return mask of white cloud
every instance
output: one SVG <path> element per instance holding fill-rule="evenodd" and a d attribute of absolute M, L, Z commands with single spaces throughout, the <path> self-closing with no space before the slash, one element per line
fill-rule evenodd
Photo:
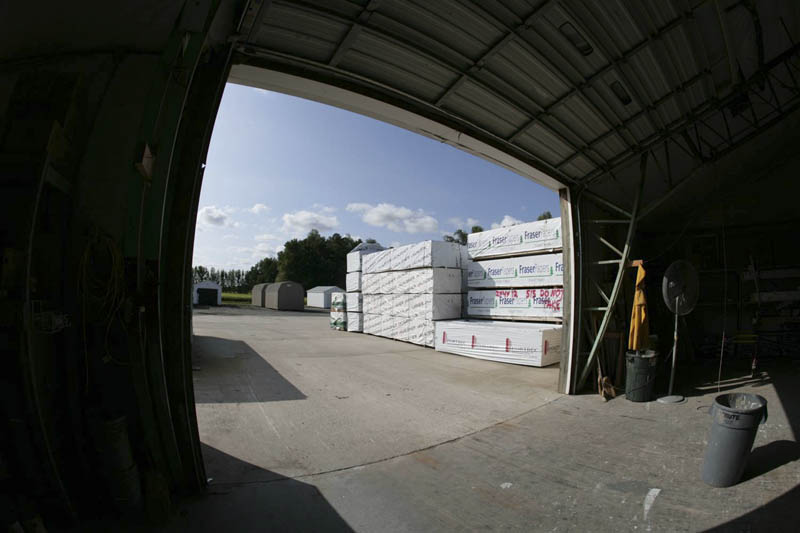
<path fill-rule="evenodd" d="M 267 212 L 269 209 L 269 207 L 262 203 L 257 203 L 247 210 L 254 214 L 259 214 L 263 212 Z"/>
<path fill-rule="evenodd" d="M 301 210 L 296 212 L 284 214 L 282 218 L 283 222 L 283 231 L 292 235 L 304 236 L 313 229 L 315 229 L 321 232 L 330 231 L 338 227 L 339 223 L 336 216 L 319 213 L 306 210 Z"/>
<path fill-rule="evenodd" d="M 253 240 L 260 241 L 272 241 L 277 240 L 280 238 L 279 237 L 273 234 L 269 233 L 265 233 L 263 234 L 255 235 Z"/>
<path fill-rule="evenodd" d="M 212 226 L 221 227 L 230 226 L 235 227 L 239 225 L 229 217 L 233 210 L 227 207 L 223 208 L 218 208 L 213 205 L 209 206 L 205 206 L 199 209 L 197 219 L 199 224 L 205 226 Z"/>
<path fill-rule="evenodd" d="M 457 229 L 462 228 L 463 224 L 464 226 L 464 222 L 461 218 L 455 217 L 453 217 L 448 219 L 448 223 L 452 226 Z"/>
<path fill-rule="evenodd" d="M 365 203 L 350 203 L 346 206 L 346 210 L 352 212 L 357 212 L 366 211 L 372 208 L 372 205 Z"/>
<path fill-rule="evenodd" d="M 283 249 L 283 245 L 277 246 L 268 244 L 263 242 L 256 245 L 251 251 L 253 259 L 261 259 L 265 257 L 276 257 L 278 252 Z"/>
<path fill-rule="evenodd" d="M 312 207 L 315 211 L 324 213 L 325 214 L 331 214 L 337 211 L 336 207 L 326 206 L 321 204 L 315 203 Z"/>
<path fill-rule="evenodd" d="M 497 223 L 492 223 L 491 227 L 494 229 L 511 226 L 523 223 L 523 221 L 515 218 L 510 215 L 505 215 L 501 222 Z"/>
<path fill-rule="evenodd" d="M 228 247 L 226 251 L 230 254 L 247 254 L 248 258 L 238 257 L 233 257 L 230 259 L 238 262 L 250 260 L 252 266 L 253 260 L 259 260 L 265 257 L 274 257 L 283 249 L 283 245 L 277 245 L 261 242 L 252 247 L 247 247 L 243 246 L 239 247 Z"/>
<path fill-rule="evenodd" d="M 368 224 L 379 227 L 385 227 L 396 232 L 418 233 L 423 232 L 438 232 L 438 221 L 433 217 L 420 210 L 415 211 L 409 208 L 386 203 L 381 203 L 374 206 L 366 203 L 349 203 L 346 209 L 351 212 L 362 213 L 362 220 Z"/>
<path fill-rule="evenodd" d="M 461 229 L 469 231 L 472 227 L 479 224 L 479 220 L 471 217 L 466 218 L 466 220 L 462 219 L 458 217 L 453 217 L 448 219 L 449 224 L 455 229 Z"/>

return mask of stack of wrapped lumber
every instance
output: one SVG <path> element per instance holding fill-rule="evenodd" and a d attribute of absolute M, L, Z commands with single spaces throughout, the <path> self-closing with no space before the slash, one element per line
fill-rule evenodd
<path fill-rule="evenodd" d="M 333 329 L 342 331 L 347 330 L 347 326 L 346 297 L 346 292 L 335 292 L 331 294 L 330 321 L 330 327 Z"/>
<path fill-rule="evenodd" d="M 364 258 L 370 255 L 385 250 L 379 243 L 361 243 L 352 250 L 347 256 L 346 294 L 344 298 L 344 306 L 342 310 L 344 323 L 343 327 L 334 329 L 341 329 L 353 332 L 363 332 L 362 273 Z M 334 327 L 332 318 L 331 327 Z"/>
<path fill-rule="evenodd" d="M 363 329 L 365 333 L 432 347 L 434 343 L 434 325 L 436 321 L 461 317 L 462 311 L 462 282 L 466 253 L 463 245 L 438 241 L 425 241 L 379 252 L 364 257 L 361 281 L 363 320 Z"/>
<path fill-rule="evenodd" d="M 467 247 L 469 258 L 466 266 L 468 291 L 466 315 L 474 320 L 449 321 L 436 324 L 436 350 L 481 358 L 537 366 L 544 366 L 558 362 L 560 357 L 564 262 L 563 263 L 560 217 L 470 234 Z"/>

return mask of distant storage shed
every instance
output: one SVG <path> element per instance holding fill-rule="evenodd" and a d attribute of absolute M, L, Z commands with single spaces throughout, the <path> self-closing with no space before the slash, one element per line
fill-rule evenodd
<path fill-rule="evenodd" d="M 222 288 L 218 283 L 211 281 L 201 281 L 193 285 L 192 297 L 193 297 L 193 305 L 204 305 L 217 306 L 222 304 Z"/>
<path fill-rule="evenodd" d="M 267 283 L 255 284 L 252 290 L 251 304 L 255 306 L 265 307 L 265 301 L 266 289 L 271 284 Z"/>
<path fill-rule="evenodd" d="M 304 310 L 304 303 L 305 291 L 300 283 L 289 281 L 284 281 L 271 284 L 266 288 L 265 295 L 265 307 L 270 309 L 279 310 L 293 310 L 300 311 Z"/>
<path fill-rule="evenodd" d="M 307 306 L 312 307 L 326 309 L 330 309 L 331 303 L 331 295 L 335 292 L 345 292 L 337 286 L 318 286 L 308 290 L 307 296 Z"/>

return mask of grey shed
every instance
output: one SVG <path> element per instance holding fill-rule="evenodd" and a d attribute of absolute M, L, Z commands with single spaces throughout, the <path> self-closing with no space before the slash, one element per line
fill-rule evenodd
<path fill-rule="evenodd" d="M 346 292 L 335 286 L 317 286 L 307 291 L 307 306 L 312 307 L 326 309 L 331 308 L 331 295 L 335 292 Z"/>
<path fill-rule="evenodd" d="M 268 283 L 255 284 L 252 290 L 251 304 L 255 306 L 265 307 L 265 296 L 267 287 L 271 284 Z"/>
<path fill-rule="evenodd" d="M 271 284 L 266 288 L 265 295 L 265 307 L 270 309 L 279 310 L 304 310 L 304 300 L 305 292 L 303 286 L 297 282 L 289 281 L 285 281 Z"/>

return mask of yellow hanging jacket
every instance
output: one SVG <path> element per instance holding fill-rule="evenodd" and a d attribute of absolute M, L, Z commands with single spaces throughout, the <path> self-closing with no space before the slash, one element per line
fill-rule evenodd
<path fill-rule="evenodd" d="M 628 346 L 629 350 L 645 350 L 648 346 L 649 328 L 647 308 L 644 282 L 646 273 L 642 265 L 640 264 L 637 271 L 635 291 L 631 319 Z"/>

